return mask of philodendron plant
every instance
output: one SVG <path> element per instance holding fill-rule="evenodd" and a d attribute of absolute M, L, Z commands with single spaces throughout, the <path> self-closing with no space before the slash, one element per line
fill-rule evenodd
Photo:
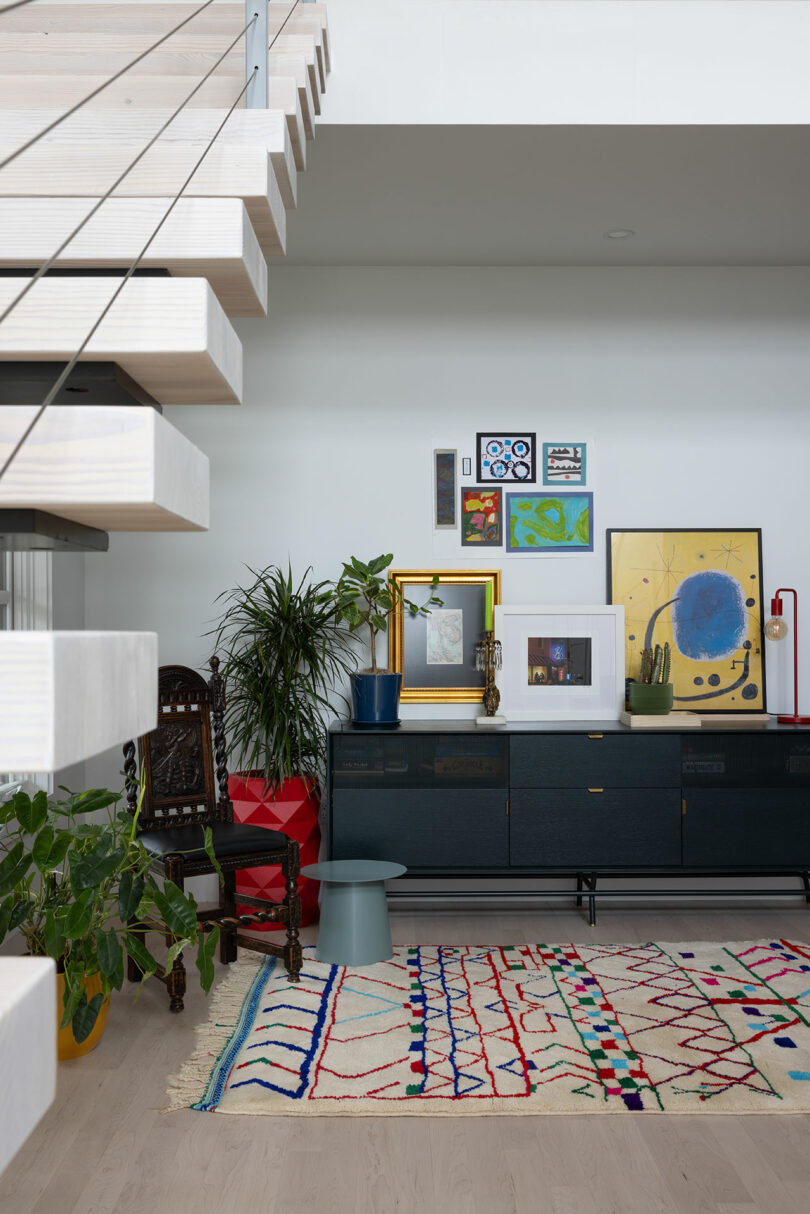
<path fill-rule="evenodd" d="M 408 612 L 411 616 L 428 615 L 432 607 L 442 607 L 442 601 L 433 593 L 439 581 L 439 574 L 433 575 L 429 596 L 423 604 L 417 604 L 406 598 L 400 585 L 394 577 L 385 578 L 385 571 L 393 561 L 393 554 L 383 554 L 365 564 L 352 555 L 349 563 L 343 563 L 343 572 L 336 585 L 337 615 L 348 624 L 352 633 L 364 625 L 369 629 L 371 664 L 368 673 L 379 674 L 376 657 L 376 637 L 381 632 L 386 632 L 390 616 L 396 612 Z"/>
<path fill-rule="evenodd" d="M 121 988 L 124 977 L 124 949 L 134 958 L 146 978 L 159 966 L 143 940 L 148 931 L 170 932 L 173 937 L 164 966 L 169 970 L 180 951 L 196 949 L 201 985 L 208 992 L 215 976 L 213 960 L 220 928 L 214 927 L 207 936 L 198 930 L 196 899 L 167 879 L 159 886 L 149 871 L 150 859 L 137 837 L 137 812 L 133 815 L 120 808 L 121 794 L 93 788 L 52 802 L 42 790 L 32 797 L 20 790 L 0 807 L 0 942 L 13 929 L 19 928 L 32 955 L 53 957 L 64 976 L 64 1001 L 60 1029 L 72 1024 L 74 1039 L 81 1044 L 93 1029 L 101 1006 L 112 990 Z M 102 990 L 88 999 L 84 979 L 99 974 Z M 205 850 L 213 861 L 210 828 L 206 829 Z"/>

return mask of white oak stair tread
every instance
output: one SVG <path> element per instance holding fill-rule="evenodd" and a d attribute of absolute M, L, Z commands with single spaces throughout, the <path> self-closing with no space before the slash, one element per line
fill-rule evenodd
<path fill-rule="evenodd" d="M 142 144 L 124 140 L 106 145 L 85 142 L 68 144 L 39 142 L 0 171 L 0 197 L 101 197 L 130 163 Z M 216 145 L 209 151 L 184 191 L 184 197 L 235 197 L 243 200 L 265 257 L 284 255 L 286 238 L 286 212 L 272 162 L 266 148 L 253 144 Z M 165 197 L 178 191 L 200 157 L 201 147 L 185 143 L 166 145 L 157 143 L 127 175 L 115 191 L 117 197 Z M 15 148 L 4 141 L 0 145 L 0 159 Z"/>
<path fill-rule="evenodd" d="M 315 129 L 310 126 L 309 136 L 305 128 L 302 109 L 296 81 L 293 77 L 281 75 L 268 75 L 268 103 L 271 108 L 280 109 L 284 112 L 292 145 L 296 167 L 300 171 L 306 170 L 306 141 L 313 138 Z"/>
<path fill-rule="evenodd" d="M 209 520 L 209 459 L 163 417 L 150 406 L 77 406 L 53 406 L 41 417 L 0 483 L 0 508 L 36 509 L 105 531 L 206 531 Z M 36 413 L 36 405 L 0 407 L 0 464 Z"/>
<path fill-rule="evenodd" d="M 128 281 L 81 356 L 83 361 L 114 361 L 161 404 L 239 404 L 242 390 L 242 345 L 206 280 L 193 278 L 137 277 Z M 80 346 L 121 282 L 117 277 L 45 277 L 34 285 L 0 327 L 0 361 L 67 361 Z M 0 310 L 17 296 L 27 280 L 14 277 L 0 278 Z"/>
<path fill-rule="evenodd" d="M 114 106 L 169 106 L 176 109 L 183 101 L 190 108 L 231 108 L 241 87 L 238 77 L 213 74 L 186 103 L 186 99 L 196 84 L 193 79 L 168 73 L 150 76 L 139 76 L 127 73 L 118 80 L 108 84 L 92 101 L 93 109 Z M 33 59 L 26 74 L 0 74 L 0 108 L 16 106 L 66 109 L 83 99 L 109 80 L 109 74 L 101 74 L 97 63 L 90 73 L 74 75 L 67 72 L 47 73 Z M 237 103 L 238 108 L 246 108 L 243 96 Z"/>
<path fill-rule="evenodd" d="M 314 119 L 316 114 L 320 113 L 320 108 L 316 104 L 312 89 L 311 81 L 305 57 L 301 54 L 289 52 L 279 52 L 274 48 L 268 55 L 268 76 L 292 77 L 295 81 L 307 140 L 314 137 Z"/>
<path fill-rule="evenodd" d="M 156 727 L 157 720 L 157 634 L 148 632 L 109 632 L 19 631 L 0 631 L 0 769 L 6 771 L 51 772 L 92 757 Z"/>
<path fill-rule="evenodd" d="M 133 158 L 152 139 L 174 112 L 169 108 L 133 107 L 112 107 L 97 111 L 87 106 L 41 137 L 42 146 L 85 144 L 105 146 L 120 143 L 131 146 Z M 280 109 L 247 109 L 234 112 L 227 120 L 218 135 L 214 148 L 251 145 L 264 148 L 270 156 L 285 206 L 293 209 L 296 204 L 296 168 L 285 113 Z M 227 110 L 200 108 L 177 114 L 159 138 L 155 148 L 193 148 L 198 157 L 226 119 Z M 21 145 L 61 117 L 62 111 L 24 108 L 10 108 L 3 111 L 2 127 L 4 143 Z"/>
<path fill-rule="evenodd" d="M 206 278 L 227 315 L 256 317 L 267 314 L 267 266 L 243 203 L 239 199 L 183 198 L 179 201 L 140 262 L 144 268 L 163 268 L 176 277 Z M 113 198 L 108 199 L 58 258 L 56 265 L 61 268 L 127 268 L 139 253 L 169 207 L 171 198 Z M 0 198 L 0 267 L 35 269 L 46 262 L 95 204 L 91 198 Z"/>
<path fill-rule="evenodd" d="M 147 33 L 156 39 L 193 14 L 199 6 L 180 4 L 113 4 L 37 4 L 34 10 L 29 5 L 3 15 L 3 28 L 10 32 L 60 34 L 86 32 Z M 173 36 L 181 40 L 186 29 L 194 34 L 216 34 L 221 36 L 223 48 L 245 25 L 245 11 L 242 2 L 219 1 L 194 17 L 194 22 Z M 331 45 L 325 4 L 308 4 L 297 9 L 284 25 L 284 30 L 292 34 L 303 33 L 312 34 L 322 52 L 326 72 L 331 71 Z M 268 34 L 271 39 L 288 16 L 290 6 L 286 3 L 268 3 Z"/>

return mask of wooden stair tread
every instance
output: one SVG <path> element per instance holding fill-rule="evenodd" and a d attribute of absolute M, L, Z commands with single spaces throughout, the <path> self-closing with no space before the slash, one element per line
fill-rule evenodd
<path fill-rule="evenodd" d="M 239 404 L 242 390 L 242 345 L 206 281 L 200 278 L 130 278 L 88 345 L 82 361 L 114 361 L 161 404 Z M 118 286 L 116 277 L 46 277 L 37 282 L 0 327 L 0 361 L 65 361 L 73 356 Z M 0 309 L 16 297 L 26 280 L 0 277 Z"/>
<path fill-rule="evenodd" d="M 243 204 L 239 199 L 181 198 L 140 262 L 144 268 L 165 268 L 175 277 L 207 278 L 225 313 L 232 316 L 263 316 L 267 309 L 267 266 Z M 58 258 L 59 268 L 127 268 L 139 253 L 170 205 L 171 198 L 114 198 L 109 198 Z M 0 198 L 0 267 L 36 269 L 48 259 L 93 206 L 92 198 Z"/>
<path fill-rule="evenodd" d="M 101 197 L 132 160 L 134 144 L 123 142 L 114 144 L 70 143 L 36 144 L 0 172 L 0 197 Z M 274 167 L 266 149 L 258 145 L 215 145 L 206 156 L 183 193 L 187 197 L 237 197 L 243 200 L 265 257 L 284 253 L 286 234 L 286 215 Z M 118 197 L 162 197 L 177 192 L 198 159 L 201 150 L 193 145 L 178 143 L 166 146 L 158 142 L 115 190 Z M 0 159 L 15 148 L 0 144 Z"/>
<path fill-rule="evenodd" d="M 150 406 L 76 406 L 52 406 L 40 419 L 0 483 L 0 508 L 33 508 L 106 531 L 206 531 L 209 518 L 209 463 L 206 456 Z M 36 405 L 0 407 L 0 463 L 5 459 L 35 413 Z"/>
<path fill-rule="evenodd" d="M 99 110 L 88 107 L 79 111 L 40 138 L 43 146 L 85 144 L 126 147 L 132 159 L 174 113 L 170 108 L 136 107 L 111 107 Z M 212 149 L 239 146 L 261 146 L 269 153 L 285 207 L 295 208 L 297 173 L 285 112 L 280 109 L 247 109 L 236 111 L 227 119 Z M 227 110 L 220 108 L 200 108 L 183 112 L 174 117 L 155 145 L 155 149 L 181 146 L 193 149 L 198 157 L 226 118 Z M 60 118 L 61 110 L 10 107 L 3 110 L 2 143 L 20 146 Z"/>
<path fill-rule="evenodd" d="M 51 772 L 82 761 L 154 728 L 157 722 L 157 634 L 148 632 L 65 632 L 7 630 L 0 632 L 0 769 L 6 771 Z"/>

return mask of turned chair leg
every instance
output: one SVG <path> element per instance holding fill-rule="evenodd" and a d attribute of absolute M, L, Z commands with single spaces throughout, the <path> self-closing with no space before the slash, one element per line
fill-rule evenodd
<path fill-rule="evenodd" d="M 170 999 L 169 1011 L 173 1013 L 180 1013 L 184 1008 L 184 1002 L 183 997 L 186 991 L 186 973 L 182 952 L 175 960 L 171 971 L 166 974 L 166 984 Z M 184 890 L 184 870 L 182 857 L 171 857 L 166 864 L 166 877 L 177 885 L 180 890 Z M 167 931 L 165 937 L 167 945 L 171 945 L 173 938 L 171 933 Z"/>
<path fill-rule="evenodd" d="M 287 929 L 284 960 L 291 984 L 299 982 L 303 959 L 298 929 L 301 923 L 301 903 L 298 891 L 298 878 L 300 871 L 300 851 L 298 841 L 289 839 L 286 856 L 282 866 L 282 871 L 285 878 L 285 896 L 284 903 L 287 910 Z"/>
<path fill-rule="evenodd" d="M 236 899 L 235 895 L 236 875 L 235 871 L 223 872 L 224 879 L 220 888 L 220 900 L 221 916 L 236 916 Z M 220 961 L 224 964 L 229 964 L 237 959 L 236 928 L 227 928 L 220 925 Z"/>

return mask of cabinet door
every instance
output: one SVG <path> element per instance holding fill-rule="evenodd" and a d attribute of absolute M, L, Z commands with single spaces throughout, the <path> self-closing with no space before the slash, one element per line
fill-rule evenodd
<path fill-rule="evenodd" d="M 505 793 L 486 789 L 409 790 L 397 789 L 336 789 L 333 794 L 331 853 L 333 859 L 355 858 L 389 860 L 405 864 L 409 869 L 504 868 L 508 865 L 508 823 Z"/>
<path fill-rule="evenodd" d="M 683 818 L 683 853 L 685 865 L 699 867 L 810 867 L 810 793 L 807 789 L 763 788 L 692 788 L 686 790 L 686 812 Z"/>
<path fill-rule="evenodd" d="M 576 869 L 647 866 L 679 866 L 681 861 L 681 806 L 679 789 L 612 789 L 590 793 L 586 790 L 550 788 L 542 790 L 512 790 L 510 817 L 510 863 L 512 867 L 532 867 Z"/>
<path fill-rule="evenodd" d="M 404 789 L 507 788 L 508 740 L 504 735 L 494 737 L 480 734 L 402 733 L 381 733 L 353 731 L 332 736 L 331 777 L 335 789 L 383 790 Z"/>
<path fill-rule="evenodd" d="M 512 736 L 510 744 L 511 788 L 551 788 L 600 786 L 616 788 L 651 787 L 680 787 L 680 737 L 672 735 L 641 736 L 630 734 L 538 734 Z"/>

